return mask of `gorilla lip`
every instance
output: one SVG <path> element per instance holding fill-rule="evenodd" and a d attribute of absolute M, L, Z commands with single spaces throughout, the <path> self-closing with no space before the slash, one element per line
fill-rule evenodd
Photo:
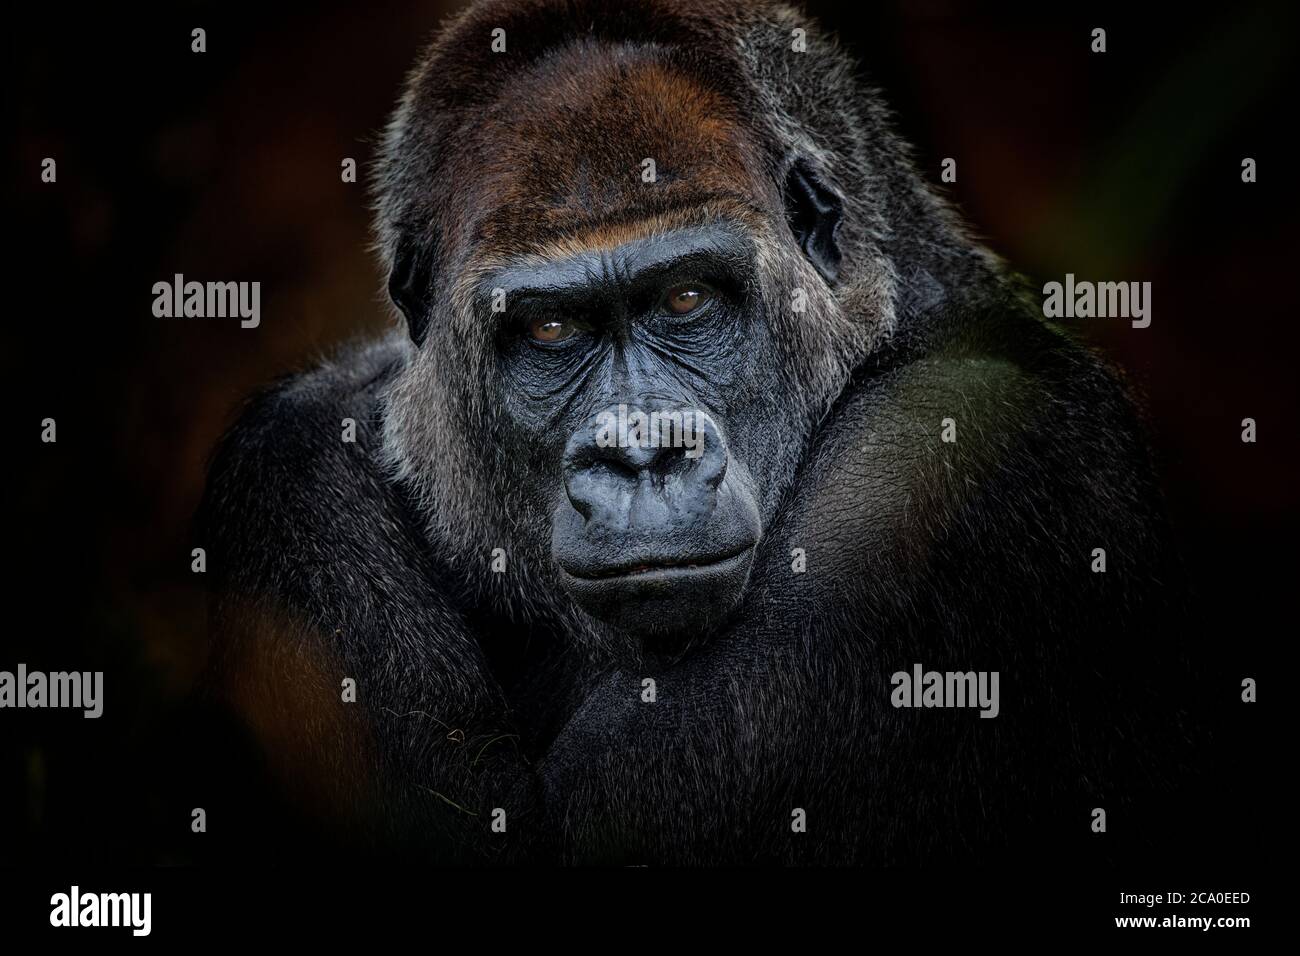
<path fill-rule="evenodd" d="M 620 578 L 639 578 L 660 574 L 667 576 L 719 570 L 743 557 L 753 546 L 748 544 L 740 548 L 714 557 L 686 558 L 660 558 L 626 562 L 614 566 L 580 571 L 561 568 L 568 576 L 585 580 L 606 580 Z"/>
<path fill-rule="evenodd" d="M 639 557 L 600 565 L 588 564 L 576 574 L 557 562 L 564 588 L 583 610 L 593 617 L 628 634 L 659 644 L 666 635 L 707 630 L 736 605 L 745 589 L 757 548 L 757 540 L 738 551 L 720 556 L 695 556 L 689 553 L 647 559 L 643 552 Z"/>

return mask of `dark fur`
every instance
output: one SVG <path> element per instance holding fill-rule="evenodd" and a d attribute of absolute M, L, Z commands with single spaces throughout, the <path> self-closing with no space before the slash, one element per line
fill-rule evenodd
<path fill-rule="evenodd" d="M 811 28 L 808 55 L 788 52 L 796 14 L 763 3 L 565 2 L 480 3 L 449 26 L 416 71 L 386 139 L 377 179 L 378 245 L 411 332 L 355 351 L 260 396 L 225 441 L 214 462 L 203 515 L 218 599 L 212 688 L 246 721 L 297 800 L 310 799 L 333 832 L 443 860 L 883 862 L 997 854 L 1090 854 L 1089 810 L 1140 805 L 1171 775 L 1177 721 L 1139 722 L 1168 674 L 1179 592 L 1144 442 L 1124 390 L 1098 361 L 1037 318 L 1009 274 L 965 233 L 919 178 L 875 94 L 856 84 L 850 64 Z M 573 611 L 554 584 L 544 492 L 555 487 L 549 436 L 521 434 L 504 417 L 492 335 L 461 301 L 458 283 L 481 263 L 657 216 L 676 225 L 693 205 L 746 215 L 767 258 L 763 297 L 769 339 L 739 376 L 731 443 L 761 484 L 764 537 L 742 607 L 726 626 L 676 661 L 632 663 L 610 652 L 608 635 Z M 1002 716 L 891 708 L 889 674 L 918 662 L 929 668 L 1001 671 Z M 666 190 L 647 190 L 619 175 L 672 120 L 618 102 L 586 104 L 601 125 L 585 129 L 567 79 L 623 78 L 702 112 L 658 147 Z M 810 168 L 843 203 L 836 269 L 816 274 L 784 220 L 791 168 Z M 795 285 L 813 290 L 811 313 L 794 317 L 781 307 Z M 708 139 L 728 144 L 703 158 L 693 136 L 716 114 Z M 338 703 L 341 677 L 358 679 L 360 704 Z M 506 28 L 509 54 L 488 53 L 490 30 Z M 361 423 L 355 446 L 338 441 L 344 416 Z M 509 573 L 489 573 L 492 548 L 508 549 Z M 1109 573 L 1090 573 L 1092 548 L 1107 549 Z M 942 418 L 958 420 L 958 443 L 939 442 Z M 507 809 L 507 834 L 489 832 L 493 807 Z M 790 833 L 792 808 L 808 811 L 808 833 Z M 657 679 L 658 702 L 641 703 L 642 678 Z M 808 572 L 791 574 L 790 550 L 807 551 Z"/>

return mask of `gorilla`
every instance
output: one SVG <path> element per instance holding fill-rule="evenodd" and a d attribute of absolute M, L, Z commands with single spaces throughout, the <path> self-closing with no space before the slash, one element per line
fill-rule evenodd
<path fill-rule="evenodd" d="M 253 772 L 312 843 L 438 863 L 865 864 L 1113 859 L 1141 843 L 1177 782 L 1187 733 L 1176 705 L 1181 578 L 1140 418 L 1116 372 L 1043 316 L 1021 279 L 974 239 L 916 169 L 877 92 L 860 85 L 849 57 L 799 13 L 776 3 L 733 0 L 485 0 L 447 24 L 414 69 L 382 142 L 373 179 L 376 243 L 401 329 L 276 384 L 252 400 L 214 454 L 200 522 L 214 593 L 206 698 L 233 718 L 252 751 L 247 773 L 224 771 L 226 799 L 265 814 Z M 992 720 L 969 706 L 914 707 L 894 676 L 918 672 L 997 675 L 1000 699 Z M 1123 835 L 1098 831 L 1099 808 Z"/>

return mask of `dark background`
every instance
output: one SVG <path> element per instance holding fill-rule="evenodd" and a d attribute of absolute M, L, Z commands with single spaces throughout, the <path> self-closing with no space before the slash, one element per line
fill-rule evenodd
<path fill-rule="evenodd" d="M 68 711 L 0 711 L 0 862 L 154 863 L 198 859 L 188 811 L 203 799 L 168 785 L 176 740 L 165 733 L 205 659 L 206 623 L 201 579 L 190 572 L 191 523 L 212 446 L 252 388 L 391 323 L 369 237 L 365 170 L 406 70 L 450 3 L 321 3 L 299 9 L 248 3 L 179 4 L 151 13 L 76 12 L 48 2 L 6 12 L 5 87 L 16 141 L 5 167 L 7 311 L 0 335 L 12 491 L 5 495 L 8 539 L 0 669 L 105 670 L 105 716 L 93 721 Z M 1285 692 L 1279 649 L 1294 638 L 1297 445 L 1294 152 L 1285 151 L 1296 112 L 1292 71 L 1297 20 L 1281 3 L 1159 13 L 1098 6 L 1035 11 L 896 2 L 809 5 L 855 52 L 894 108 L 922 170 L 936 183 L 942 157 L 956 157 L 959 181 L 946 189 L 987 244 L 1038 283 L 1065 277 L 1153 282 L 1153 325 L 1138 331 L 1122 320 L 1082 321 L 1086 334 L 1125 370 L 1148 408 L 1163 476 L 1199 602 L 1185 644 L 1202 677 L 1187 701 L 1213 728 L 1203 759 L 1221 784 L 1186 798 L 1198 806 L 1206 858 L 1248 873 L 1267 856 L 1276 761 L 1270 712 Z M 236 319 L 154 319 L 151 286 L 179 271 L 188 278 L 262 281 L 262 325 L 245 331 Z M 1259 679 L 1263 701 L 1249 707 L 1238 700 L 1243 676 Z M 340 182 L 342 158 L 358 159 L 362 183 Z M 1092 27 L 1107 28 L 1108 53 L 1089 53 Z M 58 419 L 58 444 L 39 442 L 42 418 Z M 208 53 L 190 53 L 192 27 L 207 28 Z M 57 159 L 58 184 L 40 183 L 40 161 Z M 1241 183 L 1241 159 L 1257 159 L 1259 183 Z M 1258 420 L 1258 444 L 1240 442 L 1241 421 Z"/>

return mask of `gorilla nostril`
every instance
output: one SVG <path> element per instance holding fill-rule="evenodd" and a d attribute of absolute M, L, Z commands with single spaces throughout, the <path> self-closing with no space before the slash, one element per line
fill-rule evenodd
<path fill-rule="evenodd" d="M 564 489 L 573 508 L 586 520 L 591 521 L 594 517 L 602 524 L 617 520 L 617 515 L 625 511 L 641 475 L 640 470 L 610 452 L 615 450 L 586 448 L 572 457 L 565 470 Z"/>
<path fill-rule="evenodd" d="M 635 484 L 639 478 L 639 471 L 634 467 L 618 458 L 599 458 L 592 462 L 589 467 L 590 472 L 596 480 L 604 480 L 614 482 L 625 482 Z"/>
<path fill-rule="evenodd" d="M 658 450 L 649 465 L 649 473 L 658 486 L 673 478 L 704 485 L 714 492 L 725 477 L 728 457 L 726 453 L 702 454 L 685 447 L 665 447 Z"/>
<path fill-rule="evenodd" d="M 661 447 L 654 450 L 647 469 L 658 478 L 687 467 L 691 464 L 684 448 L 676 447 Z"/>

